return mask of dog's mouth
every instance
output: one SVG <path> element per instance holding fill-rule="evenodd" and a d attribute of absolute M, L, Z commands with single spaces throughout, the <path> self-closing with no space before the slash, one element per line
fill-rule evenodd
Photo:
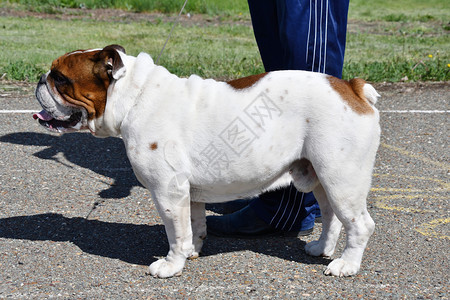
<path fill-rule="evenodd" d="M 33 115 L 34 120 L 39 120 L 40 125 L 44 126 L 47 129 L 54 132 L 60 132 L 60 133 L 72 131 L 76 131 L 82 129 L 82 117 L 83 115 L 81 111 L 76 112 L 71 115 L 69 119 L 65 120 L 58 120 L 54 118 L 47 111 L 43 110 L 42 111 Z"/>

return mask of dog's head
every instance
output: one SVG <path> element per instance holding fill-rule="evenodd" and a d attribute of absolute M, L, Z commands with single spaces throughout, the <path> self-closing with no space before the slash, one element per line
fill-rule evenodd
<path fill-rule="evenodd" d="M 36 96 L 43 109 L 40 113 L 34 114 L 34 118 L 39 120 L 40 124 L 52 131 L 59 132 L 66 132 L 89 128 L 95 134 L 94 120 L 99 118 L 103 115 L 106 105 L 108 88 L 114 80 L 121 78 L 125 73 L 125 68 L 120 55 L 126 53 L 123 47 L 116 45 L 111 45 L 102 49 L 82 50 L 74 51 L 66 54 L 53 61 L 50 71 L 42 75 L 36 89 Z"/>

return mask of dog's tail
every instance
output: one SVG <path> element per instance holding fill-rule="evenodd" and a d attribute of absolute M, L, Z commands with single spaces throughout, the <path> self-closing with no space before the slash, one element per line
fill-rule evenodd
<path fill-rule="evenodd" d="M 328 79 L 333 89 L 339 93 L 343 98 L 348 100 L 352 98 L 351 102 L 355 102 L 359 105 L 366 103 L 372 106 L 376 104 L 377 100 L 380 96 L 374 88 L 374 87 L 361 78 L 355 78 L 348 81 L 336 78 L 332 76 L 328 76 Z"/>
<path fill-rule="evenodd" d="M 364 80 L 360 78 L 354 78 L 349 81 L 350 84 L 353 90 L 360 98 L 365 99 L 372 105 L 376 104 L 377 100 L 380 96 L 372 85 L 368 83 Z M 361 88 L 362 85 L 362 90 Z"/>
<path fill-rule="evenodd" d="M 366 83 L 363 88 L 365 98 L 373 105 L 375 105 L 377 101 L 378 98 L 381 97 L 375 89 L 371 84 Z"/>

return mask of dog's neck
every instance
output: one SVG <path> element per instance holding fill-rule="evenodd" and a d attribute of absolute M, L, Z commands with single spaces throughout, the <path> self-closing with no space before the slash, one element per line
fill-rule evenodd
<path fill-rule="evenodd" d="M 129 112 L 139 99 L 145 86 L 149 76 L 155 68 L 162 68 L 155 65 L 152 58 L 147 53 L 142 53 L 135 57 L 120 53 L 121 58 L 124 64 L 125 74 L 119 79 L 112 82 L 108 89 L 107 97 L 107 101 L 104 114 L 99 118 L 93 120 L 89 127 L 95 128 L 95 135 L 99 137 L 117 136 L 121 135 L 122 122 L 126 117 Z"/>

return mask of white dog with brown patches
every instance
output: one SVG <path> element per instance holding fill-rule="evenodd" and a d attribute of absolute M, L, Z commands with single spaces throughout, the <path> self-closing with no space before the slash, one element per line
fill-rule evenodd
<path fill-rule="evenodd" d="M 127 55 L 121 46 L 112 45 L 102 49 L 70 52 L 55 60 L 50 71 L 42 76 L 36 90 L 36 96 L 44 110 L 33 117 L 49 129 L 58 132 L 88 129 L 96 136 L 122 136 L 130 162 L 139 181 L 149 190 L 165 226 L 170 246 L 168 255 L 150 265 L 150 274 L 164 278 L 180 274 L 187 258 L 198 257 L 206 234 L 204 202 L 222 202 L 244 197 L 253 197 L 265 191 L 288 185 L 292 181 L 296 188 L 305 192 L 313 191 L 320 205 L 323 221 L 323 229 L 319 240 L 308 243 L 304 249 L 312 256 L 332 256 L 343 224 L 347 234 L 346 246 L 341 257 L 331 261 L 324 273 L 339 276 L 350 276 L 358 272 L 365 247 L 374 229 L 374 223 L 366 208 L 366 199 L 370 188 L 371 176 L 380 137 L 379 114 L 374 105 L 379 96 L 373 87 L 360 79 L 345 81 L 323 74 L 300 71 L 280 71 L 247 77 L 226 83 L 198 77 L 180 78 L 154 63 L 148 54 L 142 53 L 135 57 Z"/>

